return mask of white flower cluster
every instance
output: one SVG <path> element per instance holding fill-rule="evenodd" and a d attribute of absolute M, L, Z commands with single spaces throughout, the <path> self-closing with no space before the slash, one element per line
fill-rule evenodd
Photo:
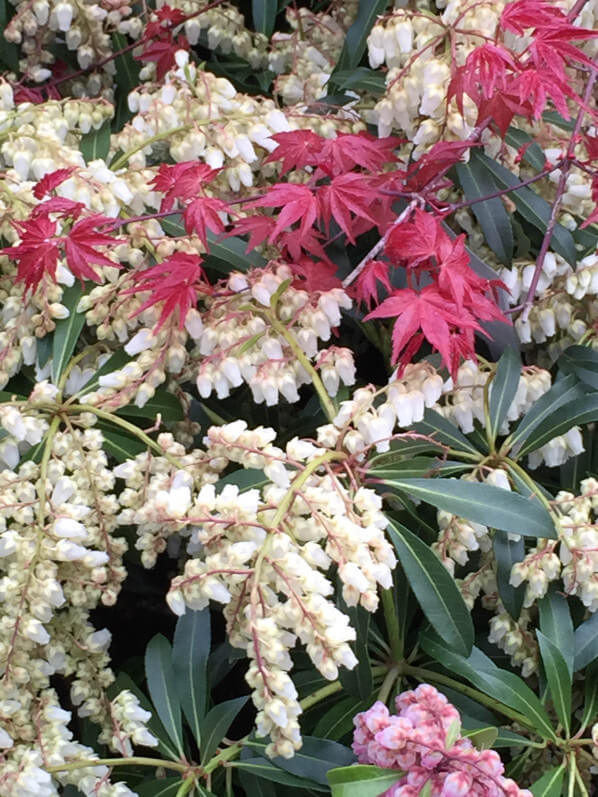
<path fill-rule="evenodd" d="M 336 679 L 339 666 L 354 667 L 356 659 L 348 644 L 356 634 L 331 599 L 335 589 L 327 576 L 331 564 L 337 564 L 344 599 L 349 606 L 360 604 L 372 612 L 378 605 L 377 586 L 390 587 L 395 558 L 383 531 L 388 521 L 381 511 L 381 499 L 371 490 L 345 484 L 345 471 L 334 464 L 347 455 L 295 438 L 283 450 L 273 445 L 275 430 L 260 428 L 249 430 L 243 421 L 208 429 L 204 459 L 212 470 L 195 480 L 189 467 L 175 471 L 170 465 L 151 466 L 143 456 L 117 467 L 115 473 L 125 479 L 120 522 L 138 526 L 139 543 L 146 564 L 153 564 L 153 553 L 165 546 L 165 538 L 176 533 L 190 538 L 184 573 L 173 580 L 167 600 L 174 612 L 182 614 L 186 606 L 201 610 L 211 599 L 224 604 L 230 643 L 247 651 L 251 661 L 247 678 L 254 691 L 259 734 L 271 734 L 270 754 L 291 756 L 301 743 L 297 718 L 301 710 L 288 671 L 293 667 L 289 652 L 299 638 L 316 667 L 327 678 Z M 213 485 L 214 477 L 232 462 L 263 470 L 268 481 L 260 488 L 241 491 L 233 482 Z"/>
<path fill-rule="evenodd" d="M 395 129 L 402 131 L 416 146 L 416 155 L 441 138 L 464 139 L 470 134 L 476 122 L 477 110 L 468 97 L 464 98 L 465 119 L 458 110 L 454 99 L 447 110 L 446 97 L 451 75 L 451 61 L 455 53 L 457 65 L 463 64 L 469 52 L 480 43 L 480 36 L 494 38 L 501 11 L 507 0 L 490 3 L 480 3 L 475 0 L 451 0 L 438 18 L 428 13 L 398 8 L 393 14 L 378 21 L 368 36 L 369 61 L 372 68 L 385 64 L 389 67 L 386 76 L 386 94 L 377 103 L 371 116 L 371 121 L 377 123 L 380 135 L 387 136 Z M 448 32 L 453 36 L 453 48 L 445 47 Z M 450 30 L 453 24 L 459 31 Z"/>
<path fill-rule="evenodd" d="M 521 668 L 521 674 L 524 679 L 537 671 L 539 658 L 538 647 L 535 637 L 529 611 L 523 609 L 517 622 L 504 609 L 490 619 L 490 631 L 488 639 L 511 657 L 511 665 Z"/>
<path fill-rule="evenodd" d="M 455 564 L 466 565 L 469 559 L 469 553 L 478 550 L 489 551 L 492 545 L 487 526 L 471 522 L 443 510 L 439 510 L 437 514 L 438 525 L 440 530 L 438 540 L 431 546 L 447 570 L 454 576 Z"/>
<path fill-rule="evenodd" d="M 148 731 L 146 724 L 151 717 L 151 713 L 141 708 L 138 698 L 131 691 L 124 689 L 110 702 L 109 711 L 112 722 L 111 733 L 104 730 L 99 737 L 99 741 L 108 744 L 110 748 L 118 752 L 125 757 L 133 755 L 133 744 L 148 747 L 154 747 L 158 745 L 158 740 Z"/>
<path fill-rule="evenodd" d="M 351 386 L 355 380 L 355 368 L 350 350 L 333 346 L 319 352 L 318 339 L 329 342 L 332 331 L 341 322 L 341 309 L 350 309 L 352 300 L 339 288 L 311 294 L 303 290 L 284 284 L 293 279 L 292 269 L 285 265 L 255 270 L 245 275 L 233 271 L 228 280 L 228 294 L 214 299 L 193 330 L 188 324 L 197 348 L 191 352 L 191 368 L 197 360 L 196 384 L 200 395 L 206 399 L 214 390 L 219 398 L 227 397 L 231 390 L 245 382 L 250 386 L 254 401 L 272 406 L 278 403 L 280 395 L 290 402 L 299 401 L 298 389 L 312 380 L 297 355 L 297 346 L 309 362 L 315 361 L 330 395 L 335 396 L 341 382 Z M 284 290 L 274 310 L 270 306 L 272 298 L 278 289 Z M 279 325 L 274 326 L 269 316 L 275 314 Z"/>
<path fill-rule="evenodd" d="M 351 399 L 341 402 L 339 411 L 332 423 L 318 427 L 318 442 L 327 447 L 340 446 L 351 454 L 356 454 L 363 458 L 364 452 L 374 446 L 378 452 L 387 452 L 396 427 L 405 428 L 423 419 L 424 409 L 435 405 L 441 395 L 443 382 L 441 377 L 429 363 L 423 362 L 408 365 L 400 378 L 395 375 L 384 388 L 377 390 L 372 387 L 358 388 L 352 395 Z"/>

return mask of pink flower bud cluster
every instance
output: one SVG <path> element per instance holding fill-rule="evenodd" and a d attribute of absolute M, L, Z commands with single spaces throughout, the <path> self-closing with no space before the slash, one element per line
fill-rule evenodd
<path fill-rule="evenodd" d="M 432 686 L 423 683 L 414 690 L 405 692 L 396 698 L 397 715 L 391 715 L 384 703 L 378 701 L 367 711 L 358 714 L 354 719 L 355 727 L 353 749 L 360 762 L 403 771 L 399 780 L 384 793 L 383 797 L 416 797 L 425 786 L 431 785 L 430 797 L 464 797 L 469 794 L 484 797 L 531 797 L 531 792 L 519 788 L 513 780 L 503 777 L 504 767 L 498 754 L 491 750 L 480 751 L 474 747 L 470 740 L 460 735 L 460 715 L 454 706 Z"/>

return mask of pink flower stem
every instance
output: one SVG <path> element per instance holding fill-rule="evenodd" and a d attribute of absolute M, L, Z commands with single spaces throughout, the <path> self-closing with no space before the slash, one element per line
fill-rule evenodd
<path fill-rule="evenodd" d="M 525 322 L 529 315 L 545 260 L 556 224 L 563 196 L 565 192 L 567 179 L 572 163 L 578 136 L 582 125 L 586 110 L 598 72 L 598 66 L 593 65 L 585 88 L 582 105 L 576 119 L 567 150 L 550 215 L 546 230 L 536 262 L 535 269 L 530 286 L 523 304 L 521 319 Z"/>

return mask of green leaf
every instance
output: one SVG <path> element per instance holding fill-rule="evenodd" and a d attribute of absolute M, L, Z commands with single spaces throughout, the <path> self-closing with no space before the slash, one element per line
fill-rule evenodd
<path fill-rule="evenodd" d="M 349 616 L 351 625 L 356 631 L 356 639 L 352 646 L 358 662 L 353 671 L 345 668 L 340 669 L 339 679 L 345 691 L 351 695 L 365 700 L 370 696 L 373 686 L 368 643 L 370 619 L 370 613 L 361 607 L 347 607 L 341 596 L 342 589 L 338 589 L 338 603 L 343 613 Z"/>
<path fill-rule="evenodd" d="M 165 389 L 159 389 L 153 397 L 145 403 L 143 407 L 138 407 L 133 404 L 128 405 L 117 410 L 116 414 L 124 416 L 133 417 L 148 418 L 152 420 L 156 419 L 159 413 L 162 417 L 163 421 L 180 421 L 184 419 L 185 415 L 182 406 L 178 397 L 169 392 Z"/>
<path fill-rule="evenodd" d="M 500 669 L 486 656 L 479 649 L 474 647 L 468 659 L 446 648 L 441 639 L 426 630 L 420 636 L 420 643 L 423 649 L 440 663 L 445 669 L 466 679 L 481 691 L 498 701 L 522 714 L 527 719 L 527 727 L 544 737 L 554 740 L 557 738 L 547 713 L 537 697 L 521 678 L 510 672 Z M 500 707 L 496 705 L 496 711 L 500 711 Z"/>
<path fill-rule="evenodd" d="M 546 596 L 537 602 L 539 608 L 540 624 L 540 630 L 556 647 L 562 655 L 566 663 L 569 676 L 572 677 L 574 670 L 575 640 L 573 624 L 567 599 L 552 586 Z"/>
<path fill-rule="evenodd" d="M 116 91 L 116 110 L 112 125 L 114 132 L 120 132 L 126 123 L 133 115 L 128 106 L 128 94 L 139 85 L 140 62 L 134 59 L 131 51 L 120 53 L 114 60 L 116 71 L 115 87 Z M 112 33 L 112 52 L 116 53 L 125 49 L 128 43 L 126 37 L 119 33 Z"/>
<path fill-rule="evenodd" d="M 127 354 L 123 349 L 119 349 L 110 356 L 104 363 L 83 386 L 79 392 L 83 396 L 88 393 L 96 390 L 99 386 L 99 377 L 121 369 L 126 364 L 131 361 L 132 357 Z"/>
<path fill-rule="evenodd" d="M 409 494 L 438 508 L 467 519 L 493 528 L 534 537 L 556 538 L 556 533 L 551 516 L 540 502 L 497 487 L 477 482 L 471 482 L 455 479 L 432 479 L 406 478 L 386 480 L 385 484 L 403 490 Z"/>
<path fill-rule="evenodd" d="M 481 459 L 481 454 L 457 427 L 438 413 L 432 410 L 427 409 L 424 414 L 424 418 L 422 422 L 414 424 L 413 429 L 419 434 L 431 436 L 438 442 L 448 446 L 456 452 L 463 452 L 475 455 Z"/>
<path fill-rule="evenodd" d="M 228 700 L 213 707 L 201 722 L 200 737 L 202 741 L 201 754 L 201 764 L 206 765 L 214 754 L 232 723 L 247 701 L 247 696 L 240 697 Z"/>
<path fill-rule="evenodd" d="M 510 583 L 511 570 L 514 564 L 523 560 L 525 556 L 525 544 L 522 536 L 517 540 L 511 540 L 506 532 L 495 531 L 493 538 L 493 549 L 496 566 L 496 576 L 498 592 L 502 602 L 508 612 L 515 621 L 519 618 L 525 595 L 526 589 L 525 583 L 514 588 Z"/>
<path fill-rule="evenodd" d="M 276 18 L 278 11 L 278 4 L 277 0 L 252 0 L 252 16 L 255 29 L 269 38 L 273 32 Z"/>
<path fill-rule="evenodd" d="M 563 654 L 553 642 L 538 629 L 535 634 L 538 642 L 552 702 L 558 717 L 565 730 L 568 738 L 570 731 L 571 709 L 571 694 L 572 678 Z"/>
<path fill-rule="evenodd" d="M 523 187 L 509 193 L 509 197 L 515 205 L 519 213 L 543 235 L 546 231 L 551 212 L 551 204 L 542 198 L 531 189 L 527 187 Z M 478 163 L 490 173 L 500 188 L 516 187 L 521 185 L 521 180 L 500 164 L 482 153 L 473 149 L 470 155 L 470 161 Z M 553 232 L 550 245 L 552 249 L 563 257 L 574 268 L 577 260 L 577 252 L 574 239 L 569 231 L 561 225 L 557 224 Z"/>
<path fill-rule="evenodd" d="M 37 356 L 37 363 L 41 369 L 44 367 L 52 355 L 53 337 L 53 333 L 49 333 L 42 338 L 37 340 L 36 352 Z"/>
<path fill-rule="evenodd" d="M 574 671 L 579 671 L 598 658 L 598 611 L 575 629 L 574 640 L 574 648 L 575 652 L 574 661 Z"/>
<path fill-rule="evenodd" d="M 14 72 L 19 73 L 19 46 L 15 43 L 9 42 L 4 38 L 3 33 L 6 29 L 10 18 L 14 15 L 14 11 L 7 0 L 0 0 L 0 65 Z"/>
<path fill-rule="evenodd" d="M 491 749 L 497 740 L 499 731 L 496 727 L 485 727 L 463 732 L 463 736 L 469 739 L 474 746 L 479 750 Z"/>
<path fill-rule="evenodd" d="M 423 476 L 428 477 L 434 475 L 440 475 L 447 476 L 456 475 L 471 469 L 471 464 L 457 461 L 443 460 L 433 457 L 420 456 L 398 462 L 389 467 L 369 467 L 368 469 L 371 475 L 379 479 L 393 478 L 396 474 L 402 478 Z"/>
<path fill-rule="evenodd" d="M 176 797 L 177 793 L 183 782 L 181 777 L 176 776 L 157 779 L 150 782 L 144 782 L 135 786 L 135 793 L 140 797 Z"/>
<path fill-rule="evenodd" d="M 585 675 L 585 683 L 583 711 L 580 727 L 583 731 L 590 723 L 594 723 L 598 714 L 598 662 L 594 662 L 587 669 Z"/>
<path fill-rule="evenodd" d="M 205 715 L 208 692 L 207 673 L 207 666 L 210 650 L 211 637 L 209 608 L 201 611 L 188 610 L 178 619 L 174 634 L 172 654 L 172 665 L 175 686 L 184 715 L 194 735 L 197 746 L 201 751 L 201 722 Z"/>
<path fill-rule="evenodd" d="M 277 797 L 277 793 L 276 788 L 272 782 L 260 779 L 243 771 L 239 771 L 239 778 L 242 786 L 245 791 L 247 797 Z"/>
<path fill-rule="evenodd" d="M 487 430 L 491 440 L 496 440 L 509 409 L 517 392 L 520 379 L 521 365 L 519 354 L 508 346 L 503 353 L 497 365 L 495 375 L 491 383 L 489 403 L 490 429 Z"/>
<path fill-rule="evenodd" d="M 134 437 L 123 433 L 102 427 L 102 433 L 104 437 L 104 446 L 106 453 L 121 463 L 136 456 L 146 450 L 146 445 Z"/>
<path fill-rule="evenodd" d="M 399 781 L 403 773 L 397 770 L 391 770 L 368 765 L 358 765 L 349 767 L 345 767 L 329 770 L 328 775 L 332 797 L 377 797 Z"/>
<path fill-rule="evenodd" d="M 563 372 L 575 374 L 577 378 L 594 389 L 598 391 L 598 353 L 586 346 L 575 345 L 568 348 L 562 353 L 558 360 L 558 364 Z"/>
<path fill-rule="evenodd" d="M 474 631 L 470 613 L 454 580 L 431 549 L 415 535 L 396 521 L 391 521 L 387 529 L 410 585 L 427 619 L 445 643 L 458 652 L 466 656 L 471 652 L 474 638 Z"/>
<path fill-rule="evenodd" d="M 76 281 L 74 285 L 64 291 L 61 303 L 69 310 L 69 317 L 56 321 L 52 344 L 52 382 L 57 386 L 70 360 L 84 325 L 86 316 L 82 313 L 77 313 L 76 309 L 82 293 L 82 287 L 80 282 Z"/>
<path fill-rule="evenodd" d="M 358 66 L 366 49 L 368 36 L 378 16 L 383 14 L 388 4 L 388 0 L 359 0 L 359 7 L 357 16 L 346 35 L 343 48 L 335 69 L 330 80 L 336 84 L 336 71 L 351 70 Z"/>
<path fill-rule="evenodd" d="M 483 232 L 488 245 L 496 255 L 500 262 L 506 265 L 511 262 L 513 251 L 513 234 L 509 216 L 500 196 L 477 202 L 470 207 L 473 212 Z M 495 193 L 497 189 L 496 183 L 485 168 L 471 157 L 468 163 L 457 163 L 456 168 L 458 178 L 467 200 L 473 200 L 489 196 Z"/>
<path fill-rule="evenodd" d="M 291 786 L 319 791 L 328 791 L 327 787 L 322 786 L 313 781 L 298 777 L 276 766 L 261 756 L 251 758 L 246 758 L 241 760 L 228 762 L 228 766 L 244 771 L 257 777 L 276 782 L 284 785 Z"/>
<path fill-rule="evenodd" d="M 249 468 L 234 471 L 222 477 L 216 482 L 215 486 L 218 491 L 228 484 L 232 484 L 239 487 L 240 493 L 253 488 L 259 489 L 266 484 L 271 482 L 265 475 L 263 471 L 258 469 Z"/>
<path fill-rule="evenodd" d="M 84 158 L 86 163 L 99 159 L 106 159 L 110 146 L 111 124 L 108 119 L 100 128 L 91 130 L 80 138 L 79 148 Z"/>
<path fill-rule="evenodd" d="M 545 168 L 546 160 L 542 149 L 535 139 L 524 131 L 514 127 L 510 127 L 507 131 L 505 138 L 505 142 L 509 145 L 518 150 L 525 146 L 523 158 L 528 164 L 539 171 L 541 171 Z"/>
<path fill-rule="evenodd" d="M 563 781 L 566 769 L 566 765 L 563 763 L 559 766 L 551 769 L 529 787 L 534 797 L 561 797 Z"/>
<path fill-rule="evenodd" d="M 351 749 L 337 742 L 312 736 L 303 736 L 303 743 L 301 749 L 291 758 L 276 757 L 271 760 L 273 764 L 296 776 L 314 781 L 318 784 L 326 786 L 328 782 L 327 775 L 330 770 L 336 767 L 347 766 L 355 762 L 355 756 Z M 259 749 L 265 755 L 266 741 L 254 740 L 248 743 L 251 747 Z"/>
<path fill-rule="evenodd" d="M 553 384 L 551 388 L 536 401 L 520 422 L 508 439 L 509 446 L 513 449 L 525 442 L 535 428 L 549 418 L 558 408 L 571 402 L 585 395 L 585 391 L 574 375 L 569 375 Z"/>
<path fill-rule="evenodd" d="M 181 708 L 174 684 L 174 675 L 171 646 L 165 637 L 159 634 L 153 637 L 146 648 L 145 657 L 145 669 L 149 693 L 158 715 L 170 738 L 175 745 L 182 758 L 183 754 Z"/>
<path fill-rule="evenodd" d="M 413 458 L 421 454 L 436 453 L 440 453 L 442 449 L 441 444 L 431 441 L 416 439 L 401 439 L 390 442 L 390 451 L 380 454 L 374 455 L 368 462 L 369 467 L 380 468 L 388 468 L 398 464 L 407 463 Z"/>
<path fill-rule="evenodd" d="M 584 395 L 569 403 L 557 409 L 531 432 L 519 450 L 517 457 L 521 457 L 541 447 L 559 435 L 564 434 L 575 426 L 590 423 L 598 420 L 598 393 Z"/>
<path fill-rule="evenodd" d="M 358 67 L 351 70 L 336 70 L 334 74 L 334 83 L 342 90 L 351 90 L 362 93 L 367 92 L 376 96 L 384 94 L 386 81 L 385 76 L 382 72 L 364 67 Z"/>
<path fill-rule="evenodd" d="M 337 740 L 352 732 L 354 727 L 353 720 L 356 714 L 364 711 L 368 709 L 370 705 L 370 701 L 363 701 L 353 697 L 348 697 L 338 701 L 330 708 L 323 712 L 314 729 L 314 735 L 317 736 Z"/>

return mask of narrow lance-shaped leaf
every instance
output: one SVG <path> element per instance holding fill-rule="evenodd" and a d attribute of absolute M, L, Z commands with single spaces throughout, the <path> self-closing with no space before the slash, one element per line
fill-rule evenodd
<path fill-rule="evenodd" d="M 328 779 L 332 797 L 378 797 L 398 781 L 403 775 L 402 771 L 385 769 L 367 765 L 356 765 L 358 766 L 345 767 L 333 769 L 328 772 Z"/>
<path fill-rule="evenodd" d="M 307 778 L 317 783 L 325 786 L 328 782 L 327 776 L 330 770 L 337 767 L 349 765 L 355 763 L 355 755 L 351 749 L 335 741 L 311 736 L 303 736 L 303 744 L 299 751 L 291 758 L 276 757 L 271 760 L 273 764 L 296 776 Z M 266 742 L 258 739 L 247 742 L 254 749 L 258 749 L 265 757 Z"/>
<path fill-rule="evenodd" d="M 572 678 L 569 672 L 564 656 L 552 641 L 537 629 L 536 634 L 553 705 L 558 717 L 568 737 L 570 731 L 571 709 L 571 694 Z"/>
<path fill-rule="evenodd" d="M 540 630 L 556 647 L 561 653 L 567 665 L 570 678 L 574 671 L 575 640 L 573 623 L 567 598 L 566 598 L 552 586 L 546 596 L 537 602 L 540 616 Z"/>
<path fill-rule="evenodd" d="M 430 436 L 435 441 L 448 446 L 456 452 L 463 452 L 482 458 L 481 454 L 476 448 L 455 425 L 433 410 L 427 409 L 424 414 L 424 418 L 422 422 L 416 423 L 413 428 L 419 434 Z"/>
<path fill-rule="evenodd" d="M 535 797 L 561 797 L 564 777 L 566 770 L 564 763 L 559 766 L 552 768 L 530 786 L 530 790 Z"/>
<path fill-rule="evenodd" d="M 556 534 L 551 516 L 542 504 L 536 498 L 526 498 L 498 487 L 481 483 L 454 479 L 393 478 L 384 481 L 388 486 L 403 490 L 414 497 L 427 502 L 438 508 L 478 523 L 502 530 L 536 537 L 555 538 Z"/>
<path fill-rule="evenodd" d="M 513 234 L 509 217 L 501 198 L 483 199 L 483 197 L 496 193 L 497 188 L 496 184 L 489 173 L 473 159 L 468 163 L 457 163 L 456 168 L 457 174 L 467 200 L 482 199 L 473 204 L 471 208 L 483 232 L 489 246 L 503 264 L 508 264 L 512 258 L 513 248 Z"/>
<path fill-rule="evenodd" d="M 75 312 L 82 293 L 81 283 L 77 281 L 72 287 L 65 289 L 61 303 L 69 310 L 69 317 L 57 321 L 52 340 L 52 382 L 57 386 L 65 370 L 72 355 L 84 325 L 85 321 L 85 314 Z"/>
<path fill-rule="evenodd" d="M 202 741 L 201 746 L 201 764 L 204 765 L 209 762 L 232 723 L 248 699 L 246 695 L 223 702 L 213 707 L 201 722 L 200 737 Z"/>
<path fill-rule="evenodd" d="M 93 129 L 81 137 L 79 147 L 86 163 L 99 159 L 105 159 L 108 154 L 110 146 L 110 141 L 111 125 L 110 121 L 106 121 L 99 129 Z"/>
<path fill-rule="evenodd" d="M 201 750 L 201 723 L 205 715 L 208 691 L 207 674 L 207 664 L 210 651 L 210 614 L 208 608 L 201 611 L 188 610 L 177 621 L 173 642 L 172 659 L 172 666 L 175 678 L 175 685 L 186 720 L 194 735 L 197 745 Z"/>
<path fill-rule="evenodd" d="M 585 685 L 583 713 L 580 726 L 582 732 L 589 724 L 593 724 L 598 713 L 598 662 L 593 662 L 589 665 L 585 675 Z"/>
<path fill-rule="evenodd" d="M 387 5 L 387 0 L 360 0 L 357 17 L 349 29 L 345 38 L 343 49 L 338 60 L 336 70 L 347 70 L 357 67 L 366 49 L 368 36 L 376 20 L 377 16 L 383 14 Z M 334 72 L 330 80 L 334 82 Z"/>
<path fill-rule="evenodd" d="M 519 458 L 541 447 L 557 436 L 564 434 L 575 426 L 595 422 L 598 418 L 598 392 L 579 397 L 574 401 L 558 408 L 554 413 L 535 428 L 521 447 L 518 453 Z"/>
<path fill-rule="evenodd" d="M 510 539 L 507 533 L 500 531 L 495 531 L 493 538 L 493 549 L 496 567 L 496 577 L 498 592 L 504 606 L 513 619 L 518 620 L 522 608 L 526 589 L 526 585 L 522 584 L 514 588 L 510 583 L 511 571 L 514 564 L 523 560 L 525 556 L 525 546 L 523 536 L 516 540 Z"/>
<path fill-rule="evenodd" d="M 149 643 L 146 649 L 145 660 L 145 669 L 149 693 L 160 719 L 173 743 L 175 744 L 180 755 L 183 754 L 181 708 L 174 684 L 174 674 L 172 666 L 172 653 L 170 643 L 161 635 L 156 635 Z"/>
<path fill-rule="evenodd" d="M 473 643 L 474 631 L 470 613 L 455 582 L 434 553 L 415 535 L 396 521 L 391 521 L 387 529 L 409 583 L 425 615 L 431 624 L 447 645 L 466 656 L 470 653 Z"/>
<path fill-rule="evenodd" d="M 558 364 L 563 372 L 575 374 L 580 380 L 594 389 L 598 391 L 598 353 L 586 346 L 575 345 L 570 347 L 565 350 L 558 360 Z"/>
<path fill-rule="evenodd" d="M 579 671 L 598 658 L 598 612 L 596 612 L 590 618 L 579 625 L 575 631 L 574 640 L 574 671 Z"/>
<path fill-rule="evenodd" d="M 495 375 L 490 385 L 489 413 L 490 427 L 487 431 L 491 440 L 495 440 L 506 417 L 509 409 L 516 395 L 520 379 L 521 363 L 519 355 L 512 348 L 506 348 L 497 365 Z"/>
<path fill-rule="evenodd" d="M 266 36 L 270 37 L 274 28 L 276 18 L 278 11 L 278 0 L 252 0 L 252 15 L 255 29 Z"/>

